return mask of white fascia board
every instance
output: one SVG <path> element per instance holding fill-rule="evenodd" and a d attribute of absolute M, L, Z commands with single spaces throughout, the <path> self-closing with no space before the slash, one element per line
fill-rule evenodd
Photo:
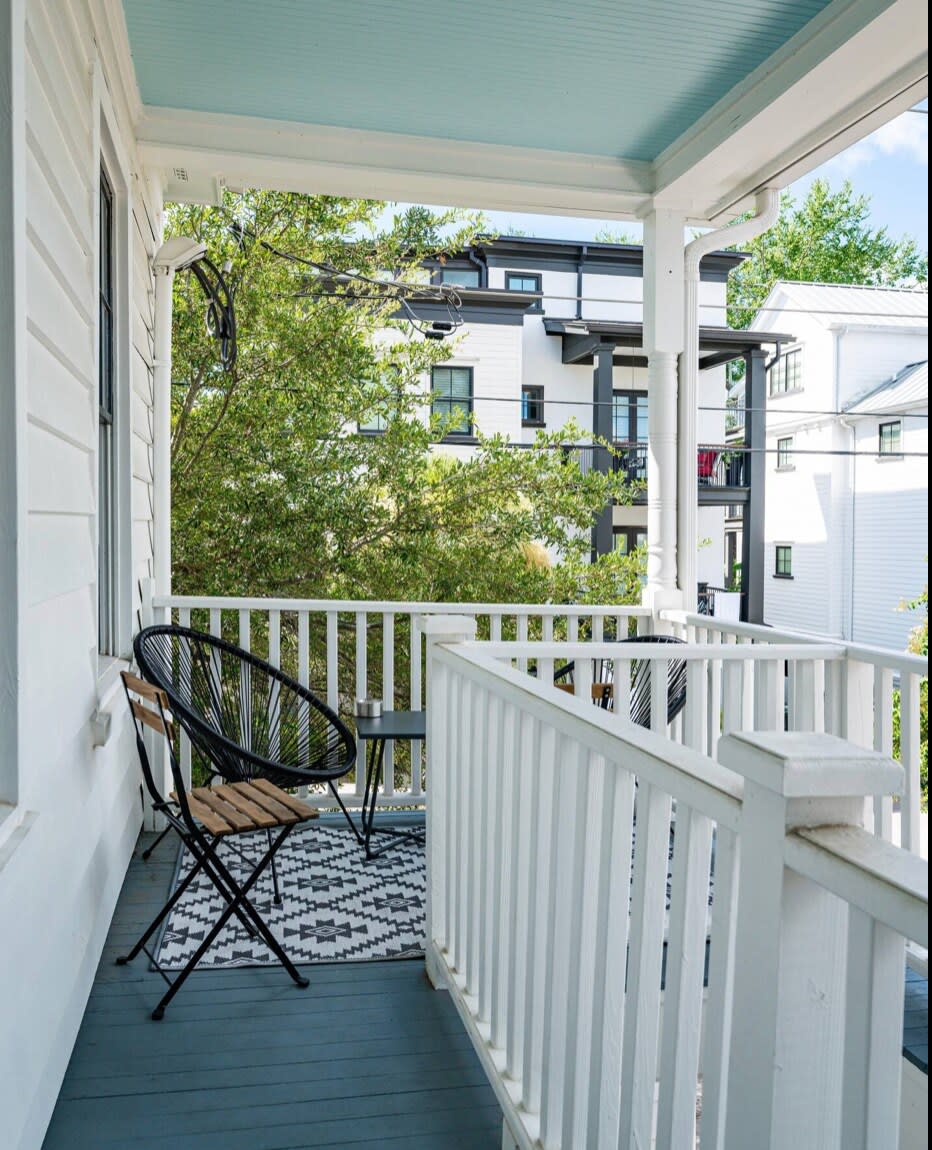
<path fill-rule="evenodd" d="M 192 188 L 179 187 L 170 180 L 173 169 L 185 169 L 193 186 L 204 188 L 205 197 L 220 184 L 232 187 L 260 187 L 289 191 L 440 204 L 494 210 L 518 210 L 562 215 L 636 219 L 652 194 L 651 165 L 595 156 L 312 125 L 175 109 L 144 107 L 138 126 L 138 149 L 145 165 L 166 172 L 166 199 L 181 192 L 189 199 Z"/>
<path fill-rule="evenodd" d="M 928 89 L 928 12 L 925 0 L 837 0 L 736 88 L 660 156 L 654 167 L 657 201 L 681 207 L 691 215 L 720 223 L 745 210 L 749 196 L 762 187 L 785 187 L 926 97 Z"/>

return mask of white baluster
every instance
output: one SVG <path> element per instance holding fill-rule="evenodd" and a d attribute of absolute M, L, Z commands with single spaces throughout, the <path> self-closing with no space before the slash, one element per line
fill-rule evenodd
<path fill-rule="evenodd" d="M 356 642 L 355 691 L 357 699 L 368 699 L 368 616 L 366 612 L 360 611 L 356 613 L 355 636 Z M 366 767 L 364 755 L 357 757 L 355 776 L 355 788 L 356 794 L 360 799 L 364 796 Z"/>
<path fill-rule="evenodd" d="M 900 756 L 905 775 L 905 785 L 901 807 L 901 846 L 917 855 L 921 853 L 920 827 L 921 794 L 920 771 L 921 745 L 920 714 L 920 699 L 921 681 L 918 675 L 904 674 L 901 679 L 900 730 Z"/>
<path fill-rule="evenodd" d="M 518 614 L 516 622 L 516 635 L 518 643 L 527 643 L 529 630 L 528 627 L 529 620 L 527 614 Z M 524 673 L 527 673 L 529 664 L 526 655 L 518 658 L 517 663 L 518 669 Z"/>
<path fill-rule="evenodd" d="M 698 1080 L 704 972 L 705 967 L 712 831 L 712 821 L 680 802 L 676 809 L 670 919 L 666 959 L 657 1143 L 659 1147 L 690 1147 L 695 1143 L 697 1084 Z"/>
<path fill-rule="evenodd" d="M 421 622 L 417 616 L 409 615 L 409 626 L 410 645 L 409 654 L 410 700 L 410 707 L 413 712 L 420 712 L 422 708 L 422 665 Z M 411 797 L 419 798 L 423 794 L 422 781 L 422 744 L 418 741 L 414 741 L 410 744 L 411 764 Z"/>
<path fill-rule="evenodd" d="M 280 684 L 274 679 L 270 684 L 269 712 L 270 718 L 270 733 L 269 748 L 271 757 L 276 758 L 280 752 Z M 277 610 L 271 610 L 268 618 L 269 634 L 269 662 L 273 666 L 281 670 L 281 612 Z"/>
<path fill-rule="evenodd" d="M 190 790 L 192 783 L 192 750 L 190 741 L 185 730 L 179 725 L 177 729 L 179 740 L 181 770 L 185 788 Z M 191 690 L 191 669 L 189 664 L 185 663 L 181 668 L 181 678 L 180 685 L 183 698 L 190 700 Z M 181 627 L 190 628 L 191 624 L 191 614 L 190 609 L 180 608 L 178 612 L 178 623 Z"/>

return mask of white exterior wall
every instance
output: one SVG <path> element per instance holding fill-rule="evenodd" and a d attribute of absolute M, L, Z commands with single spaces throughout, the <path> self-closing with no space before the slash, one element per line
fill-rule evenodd
<path fill-rule="evenodd" d="M 120 63 L 115 46 L 124 43 L 120 8 L 100 0 L 79 0 L 67 5 L 28 0 L 25 40 L 26 135 L 25 316 L 25 585 L 20 620 L 23 660 L 18 690 L 22 730 L 18 778 L 17 830 L 0 851 L 0 983 L 6 988 L 0 1006 L 0 1122 L 4 1149 L 39 1147 L 70 1055 L 127 863 L 143 818 L 134 742 L 113 668 L 102 677 L 97 648 L 97 206 L 100 139 L 113 132 L 115 192 L 125 177 L 121 265 L 127 292 L 118 304 L 117 446 L 121 651 L 127 651 L 137 599 L 137 580 L 150 574 L 152 296 L 148 262 L 161 227 L 159 202 L 138 181 L 130 124 L 135 90 L 126 85 L 130 62 Z M 93 748 L 91 719 L 99 707 L 114 711 L 107 745 Z"/>
<path fill-rule="evenodd" d="M 900 603 L 916 600 L 928 580 L 928 459 L 905 456 L 901 458 L 876 457 L 880 423 L 890 421 L 868 417 L 856 423 L 852 435 L 857 451 L 865 456 L 857 459 L 854 482 L 852 551 L 854 556 L 850 630 L 854 642 L 903 649 L 920 616 L 899 610 Z M 903 417 L 903 453 L 928 453 L 928 421 Z"/>
<path fill-rule="evenodd" d="M 835 416 L 811 413 L 837 411 L 894 376 L 908 364 L 928 358 L 928 336 L 924 331 L 864 327 L 830 328 L 814 317 L 794 311 L 763 313 L 755 328 L 795 333 L 802 348 L 802 391 L 768 399 L 768 440 L 765 535 L 766 547 L 765 622 L 776 627 L 809 632 L 901 650 L 916 619 L 895 609 L 902 600 L 915 598 L 927 582 L 927 459 L 876 462 L 878 419 L 863 420 L 854 431 Z M 904 417 L 904 450 L 927 452 L 927 423 Z M 776 545 L 793 546 L 793 579 L 775 577 Z M 778 471 L 776 453 L 778 438 L 793 436 L 795 452 L 791 471 Z M 802 451 L 846 452 L 865 452 L 859 460 L 847 455 L 805 455 Z"/>

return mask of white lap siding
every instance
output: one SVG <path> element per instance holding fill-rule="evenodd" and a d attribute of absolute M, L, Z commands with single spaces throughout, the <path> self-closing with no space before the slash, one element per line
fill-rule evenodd
<path fill-rule="evenodd" d="M 118 693 L 102 699 L 97 634 L 97 456 L 98 426 L 96 197 L 98 180 L 99 92 L 113 111 L 109 130 L 125 159 L 132 216 L 125 239 L 132 261 L 126 300 L 131 349 L 120 365 L 123 402 L 117 418 L 129 421 L 118 482 L 131 501 L 119 515 L 122 544 L 117 577 L 137 608 L 137 582 L 151 573 L 151 500 L 152 296 L 149 266 L 160 228 L 160 203 L 139 178 L 131 122 L 136 94 L 126 84 L 128 58 L 120 62 L 123 36 L 121 7 L 106 0 L 30 0 L 26 5 L 25 56 L 26 125 L 25 320 L 25 584 L 20 624 L 23 653 L 19 686 L 23 735 L 17 798 L 29 829 L 0 860 L 0 983 L 5 988 L 0 1013 L 0 1123 L 4 1148 L 39 1148 L 71 1051 L 125 869 L 143 817 L 133 737 Z M 113 710 L 111 734 L 104 747 L 94 748 L 91 721 L 100 704 Z"/>

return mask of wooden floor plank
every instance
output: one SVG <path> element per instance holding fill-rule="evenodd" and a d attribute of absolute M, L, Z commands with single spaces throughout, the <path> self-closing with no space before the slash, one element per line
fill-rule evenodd
<path fill-rule="evenodd" d="M 148 1018 L 165 985 L 144 956 L 129 966 L 115 967 L 114 958 L 128 948 L 161 905 L 175 873 L 178 839 L 170 835 L 146 863 L 136 856 L 128 874 L 44 1150 L 110 1150 L 131 1145 L 136 1150 L 155 1150 L 171 1144 L 189 1150 L 326 1150 L 352 1146 L 358 1150 L 499 1150 L 502 1114 L 448 996 L 431 990 L 420 962 L 311 965 L 303 968 L 312 983 L 306 991 L 295 987 L 279 967 L 196 971 L 158 1024 Z"/>

